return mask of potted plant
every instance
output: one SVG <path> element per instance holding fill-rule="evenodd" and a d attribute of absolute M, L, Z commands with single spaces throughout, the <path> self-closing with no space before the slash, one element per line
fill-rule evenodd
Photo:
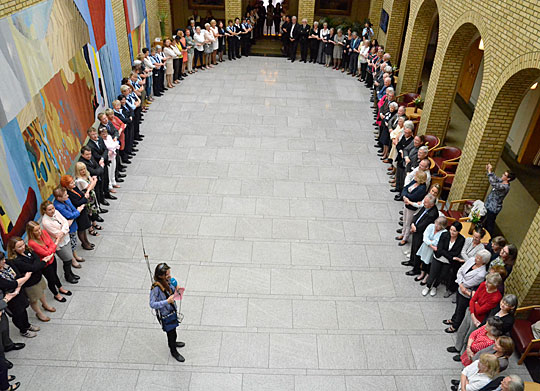
<path fill-rule="evenodd" d="M 164 38 L 166 34 L 166 28 L 165 23 L 168 18 L 168 13 L 163 11 L 159 11 L 161 12 L 158 12 L 158 21 L 159 19 L 161 37 Z"/>
<path fill-rule="evenodd" d="M 477 226 L 480 226 L 481 217 L 479 213 L 475 211 L 474 211 L 470 214 L 469 218 L 471 225 L 468 232 L 469 235 L 472 235 L 474 231 Z"/>
<path fill-rule="evenodd" d="M 414 112 L 417 113 L 418 109 L 423 109 L 424 101 L 421 97 L 417 97 L 413 102 L 415 108 Z"/>

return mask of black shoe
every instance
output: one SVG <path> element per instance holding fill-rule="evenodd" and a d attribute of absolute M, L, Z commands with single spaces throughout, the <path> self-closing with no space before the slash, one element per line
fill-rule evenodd
<path fill-rule="evenodd" d="M 394 200 L 397 201 L 403 201 L 403 197 L 399 195 L 398 194 L 395 198 L 394 196 Z"/>
<path fill-rule="evenodd" d="M 110 204 L 108 201 L 104 200 L 103 200 L 99 202 L 101 205 L 109 206 Z M 101 213 L 105 213 L 107 212 L 103 212 Z"/>
<path fill-rule="evenodd" d="M 452 385 L 451 387 L 451 391 L 458 391 L 458 387 L 457 389 L 458 386 L 456 386 Z"/>
<path fill-rule="evenodd" d="M 95 219 L 95 221 L 99 222 L 103 222 L 104 221 L 103 218 L 102 218 L 99 216 L 98 215 Z"/>
<path fill-rule="evenodd" d="M 124 174 L 119 173 L 117 177 L 119 178 L 123 178 L 127 176 L 128 175 Z"/>
<path fill-rule="evenodd" d="M 20 350 L 24 348 L 26 345 L 23 343 L 13 343 L 13 345 L 9 346 L 4 348 L 4 351 L 7 352 L 16 350 Z"/>
<path fill-rule="evenodd" d="M 68 301 L 63 297 L 60 299 L 59 299 L 55 297 L 53 297 L 56 301 L 61 302 L 63 302 L 61 303 Z"/>
<path fill-rule="evenodd" d="M 123 160 L 123 164 L 131 164 L 131 161 L 127 159 L 125 160 Z"/>
<path fill-rule="evenodd" d="M 398 224 L 401 226 L 403 226 L 403 222 L 401 220 Z"/>
<path fill-rule="evenodd" d="M 181 348 L 183 348 L 185 345 L 185 343 L 183 342 L 176 342 L 176 347 Z"/>
<path fill-rule="evenodd" d="M 67 282 L 72 284 L 76 284 L 78 283 L 78 279 L 77 279 L 72 276 L 68 276 L 65 278 Z"/>
<path fill-rule="evenodd" d="M 402 215 L 403 215 L 403 211 L 399 211 L 399 214 Z"/>
<path fill-rule="evenodd" d="M 447 348 L 447 352 L 452 353 L 459 353 L 459 351 L 454 347 L 456 346 L 451 346 Z"/>
<path fill-rule="evenodd" d="M 6 359 L 4 361 L 6 366 L 8 369 L 12 369 L 13 367 L 13 363 Z"/>
<path fill-rule="evenodd" d="M 399 190 L 395 188 L 393 188 L 389 190 L 391 191 L 390 192 L 400 193 L 399 192 Z"/>
<path fill-rule="evenodd" d="M 71 273 L 71 277 L 72 277 L 77 280 L 81 279 L 79 278 L 81 277 L 73 273 Z M 72 294 L 69 290 L 67 294 L 66 292 L 64 295 L 71 296 Z"/>
<path fill-rule="evenodd" d="M 404 261 L 400 263 L 402 264 L 400 265 L 407 266 L 413 266 L 412 262 L 408 261 Z"/>
<path fill-rule="evenodd" d="M 138 152 L 139 150 L 135 148 L 132 148 L 133 153 L 134 152 Z"/>
<path fill-rule="evenodd" d="M 116 182 L 122 183 L 123 181 L 124 183 L 124 179 L 120 178 L 116 179 Z"/>
<path fill-rule="evenodd" d="M 459 380 L 453 379 L 451 380 L 451 384 L 457 387 L 458 385 L 459 387 L 460 382 Z"/>
<path fill-rule="evenodd" d="M 109 212 L 107 211 L 109 210 L 101 208 L 99 212 L 100 213 L 104 214 Z"/>
<path fill-rule="evenodd" d="M 419 271 L 415 271 L 413 268 L 413 270 L 407 271 L 405 274 L 408 276 L 412 276 L 419 275 L 420 273 Z"/>
<path fill-rule="evenodd" d="M 179 353 L 175 351 L 172 351 L 171 354 L 176 360 L 180 362 L 184 362 L 185 360 L 185 358 Z"/>
<path fill-rule="evenodd" d="M 122 172 L 126 172 L 126 168 L 124 167 L 120 168 L 117 170 L 121 173 Z"/>
<path fill-rule="evenodd" d="M 458 353 L 457 355 L 453 356 L 453 360 L 457 362 L 460 362 L 461 361 L 460 356 Z"/>
<path fill-rule="evenodd" d="M 445 298 L 447 298 L 453 295 L 455 293 L 447 290 L 443 296 Z"/>
<path fill-rule="evenodd" d="M 397 229 L 396 232 L 400 234 L 404 233 L 402 231 L 404 230 L 401 228 L 399 229 Z"/>
<path fill-rule="evenodd" d="M 104 196 L 106 199 L 115 200 L 118 198 L 116 197 L 111 194 L 105 194 L 105 196 Z"/>

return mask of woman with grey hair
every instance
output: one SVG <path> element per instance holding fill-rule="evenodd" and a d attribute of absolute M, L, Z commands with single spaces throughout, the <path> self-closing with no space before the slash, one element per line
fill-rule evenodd
<path fill-rule="evenodd" d="M 447 221 L 446 217 L 442 216 L 436 219 L 435 222 L 429 225 L 424 232 L 423 237 L 423 242 L 416 254 L 421 260 L 421 274 L 415 278 L 415 281 L 421 281 L 419 285 L 426 285 L 430 269 L 430 267 L 433 255 L 437 248 L 440 237 L 442 233 L 446 232 Z"/>
<path fill-rule="evenodd" d="M 516 295 L 510 294 L 505 294 L 497 306 L 492 309 L 484 319 L 481 325 L 485 324 L 487 318 L 494 316 L 499 317 L 503 322 L 502 330 L 504 334 L 509 334 L 514 324 L 515 320 L 515 313 L 518 307 L 518 300 Z"/>
<path fill-rule="evenodd" d="M 343 50 L 344 46 L 345 36 L 344 36 L 341 28 L 337 29 L 337 33 L 334 37 L 333 60 L 333 65 L 334 63 L 333 69 L 338 70 L 340 69 L 343 54 Z"/>
<path fill-rule="evenodd" d="M 390 130 L 390 125 L 394 120 L 397 115 L 398 108 L 399 106 L 397 102 L 393 101 L 388 104 L 389 111 L 385 113 L 384 117 L 380 126 L 379 144 L 383 149 L 381 160 L 385 160 L 388 158 L 391 145 Z"/>
<path fill-rule="evenodd" d="M 319 35 L 320 42 L 318 52 L 317 62 L 324 65 L 325 63 L 325 53 L 324 51 L 325 45 L 324 41 L 325 37 L 329 36 L 330 32 L 328 28 L 328 24 L 329 23 L 325 22 L 323 24 L 323 28 L 320 30 Z"/>
<path fill-rule="evenodd" d="M 491 254 L 488 250 L 482 249 L 476 253 L 476 256 L 469 259 L 460 267 L 457 273 L 456 283 L 458 284 L 458 293 L 456 299 L 456 306 L 455 311 L 451 319 L 444 320 L 443 323 L 450 326 L 444 330 L 449 333 L 455 333 L 459 328 L 462 322 L 468 307 L 470 299 L 474 290 L 481 284 L 484 279 L 487 272 L 485 265 L 491 260 Z"/>
<path fill-rule="evenodd" d="M 308 40 L 309 38 L 310 58 L 310 63 L 316 63 L 319 51 L 320 41 L 320 31 L 318 25 L 319 24 L 317 21 L 313 21 L 313 26 L 310 30 Z"/>

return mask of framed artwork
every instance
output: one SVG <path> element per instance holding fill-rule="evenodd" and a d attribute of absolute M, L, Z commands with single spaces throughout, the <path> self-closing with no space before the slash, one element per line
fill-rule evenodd
<path fill-rule="evenodd" d="M 383 32 L 386 33 L 387 31 L 389 19 L 389 16 L 387 12 L 383 9 L 381 13 L 380 23 L 380 27 Z"/>
<path fill-rule="evenodd" d="M 224 9 L 225 7 L 225 0 L 188 0 L 188 5 L 190 10 L 197 9 Z"/>
<path fill-rule="evenodd" d="M 315 13 L 319 15 L 350 15 L 352 6 L 352 0 L 316 0 L 316 6 Z"/>

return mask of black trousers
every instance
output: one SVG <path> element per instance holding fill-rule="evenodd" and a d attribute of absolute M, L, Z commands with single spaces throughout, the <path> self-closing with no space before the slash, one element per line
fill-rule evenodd
<path fill-rule="evenodd" d="M 159 70 L 159 87 L 162 92 L 166 91 L 165 90 L 165 84 L 164 86 L 165 78 L 165 70 L 162 66 Z"/>
<path fill-rule="evenodd" d="M 8 382 L 8 368 L 4 360 L 0 360 L 0 389 L 3 390 L 8 390 L 10 386 Z"/>
<path fill-rule="evenodd" d="M 235 41 L 238 40 L 234 37 L 227 37 L 228 53 L 228 59 L 231 60 L 235 59 L 236 58 Z"/>
<path fill-rule="evenodd" d="M 344 51 L 342 56 L 342 60 L 341 67 L 344 69 L 348 69 L 349 67 L 349 63 L 350 57 L 348 52 Z"/>
<path fill-rule="evenodd" d="M 246 34 L 241 40 L 241 51 L 242 49 L 241 55 L 244 56 L 248 57 L 249 56 L 250 46 L 250 39 Z"/>
<path fill-rule="evenodd" d="M 456 308 L 454 313 L 451 319 L 453 328 L 457 330 L 460 326 L 463 320 L 469 305 L 470 298 L 465 297 L 458 292 L 456 295 Z"/>
<path fill-rule="evenodd" d="M 134 131 L 133 130 L 133 122 L 126 124 L 126 127 L 124 131 L 125 136 L 124 143 L 124 149 L 125 150 L 121 151 L 122 157 L 127 159 L 127 154 L 131 155 L 133 151 L 132 152 L 133 146 L 133 135 Z"/>
<path fill-rule="evenodd" d="M 300 47 L 301 57 L 301 61 L 307 61 L 307 57 L 308 45 L 307 39 L 303 41 L 300 41 Z"/>
<path fill-rule="evenodd" d="M 290 43 L 291 43 L 287 34 L 284 35 L 286 36 L 282 36 L 282 44 L 283 42 L 285 56 L 289 57 L 290 55 Z"/>
<path fill-rule="evenodd" d="M 11 316 L 13 324 L 18 328 L 21 333 L 25 333 L 30 327 L 30 325 L 26 308 L 10 308 Z"/>
<path fill-rule="evenodd" d="M 399 190 L 400 193 L 404 186 L 404 182 L 406 175 L 406 173 L 405 168 L 401 167 L 400 163 L 397 164 L 396 175 L 396 190 Z"/>
<path fill-rule="evenodd" d="M 310 61 L 317 61 L 319 46 L 319 41 L 312 39 L 315 42 L 310 42 Z"/>
<path fill-rule="evenodd" d="M 43 275 L 47 281 L 48 287 L 53 295 L 59 294 L 57 288 L 61 287 L 62 285 L 57 274 L 57 262 L 55 257 L 54 261 L 43 269 Z"/>
<path fill-rule="evenodd" d="M 484 228 L 488 231 L 492 238 L 494 235 L 495 223 L 498 213 L 497 213 L 487 210 L 487 212 L 484 218 L 483 223 Z"/>
<path fill-rule="evenodd" d="M 178 80 L 180 76 L 182 60 L 178 58 L 177 58 L 173 60 L 173 81 Z"/>
<path fill-rule="evenodd" d="M 296 58 L 296 54 L 298 45 L 298 41 L 297 40 L 291 41 L 289 39 L 289 57 L 291 60 L 295 60 Z"/>
<path fill-rule="evenodd" d="M 241 43 L 241 39 L 238 39 L 236 36 L 235 40 L 236 39 L 234 46 L 234 51 L 236 59 L 237 58 L 241 58 L 240 49 Z"/>
<path fill-rule="evenodd" d="M 373 75 L 369 70 L 366 74 L 366 85 L 368 88 L 372 88 L 373 84 Z"/>
<path fill-rule="evenodd" d="M 171 352 L 176 352 L 177 350 L 176 344 L 177 334 L 176 328 L 172 330 L 171 330 L 166 333 L 167 335 L 168 345 Z"/>
<path fill-rule="evenodd" d="M 440 282 L 446 278 L 448 274 L 450 268 L 450 264 L 441 262 L 434 258 L 432 258 L 431 268 L 427 282 L 427 287 L 430 288 L 435 287 L 435 288 L 439 286 Z"/>
<path fill-rule="evenodd" d="M 134 124 L 133 130 L 134 128 L 133 136 L 134 140 L 139 140 L 140 136 L 140 124 L 142 120 L 142 107 L 140 106 L 134 110 L 134 118 L 133 122 Z M 107 171 L 106 169 L 105 172 Z"/>
<path fill-rule="evenodd" d="M 194 62 L 193 66 L 194 68 L 201 67 L 203 66 L 203 51 L 198 51 L 200 50 L 195 49 L 194 54 Z M 200 60 L 200 66 L 198 64 Z"/>
<path fill-rule="evenodd" d="M 160 88 L 159 82 L 160 76 L 159 71 L 154 71 L 152 77 L 152 87 L 154 92 L 154 96 L 159 96 L 162 92 L 162 88 Z"/>
<path fill-rule="evenodd" d="M 362 80 L 366 80 L 367 66 L 367 62 L 363 63 L 361 63 L 361 78 Z"/>
<path fill-rule="evenodd" d="M 462 265 L 460 262 L 452 260 L 450 264 L 446 279 L 444 280 L 446 284 L 447 288 L 448 291 L 452 292 L 456 292 L 458 288 L 458 286 L 456 282 L 455 281 L 457 277 L 457 273 L 459 269 Z"/>
<path fill-rule="evenodd" d="M 349 60 L 349 71 L 354 74 L 356 74 L 358 69 L 358 53 L 354 52 L 353 51 L 350 55 Z"/>
<path fill-rule="evenodd" d="M 412 236 L 410 261 L 413 265 L 413 270 L 417 272 L 420 272 L 420 270 L 422 262 L 419 256 L 417 255 L 416 254 L 420 247 L 422 243 L 423 239 L 423 232 L 415 232 Z"/>

